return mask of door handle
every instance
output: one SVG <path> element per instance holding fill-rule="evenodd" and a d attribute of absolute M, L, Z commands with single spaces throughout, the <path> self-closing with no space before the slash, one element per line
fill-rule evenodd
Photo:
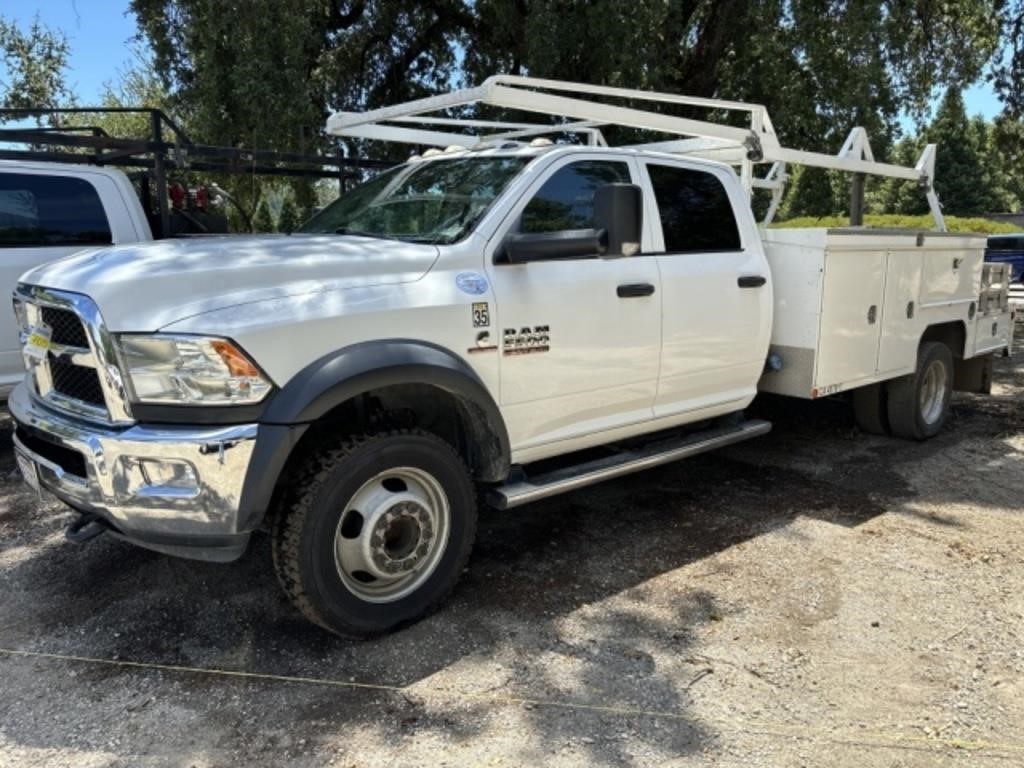
<path fill-rule="evenodd" d="M 647 283 L 639 283 L 635 284 L 625 284 L 617 287 L 617 295 L 621 298 L 644 297 L 654 294 L 655 290 L 654 285 Z"/>
<path fill-rule="evenodd" d="M 745 276 L 740 276 L 737 281 L 739 288 L 753 288 L 760 287 L 766 284 L 768 278 L 758 275 L 747 275 Z"/>

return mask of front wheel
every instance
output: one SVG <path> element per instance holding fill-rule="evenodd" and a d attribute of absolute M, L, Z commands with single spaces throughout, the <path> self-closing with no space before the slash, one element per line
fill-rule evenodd
<path fill-rule="evenodd" d="M 887 415 L 892 434 L 905 439 L 924 440 L 932 437 L 940 431 L 948 417 L 954 378 L 952 353 L 945 344 L 938 342 L 924 342 L 919 349 L 917 368 L 913 374 L 889 382 L 887 386 Z"/>
<path fill-rule="evenodd" d="M 287 595 L 307 618 L 338 634 L 369 635 L 384 632 L 423 616 L 447 596 L 464 569 L 476 532 L 476 494 L 469 472 L 452 446 L 434 435 L 415 429 L 352 438 L 311 458 L 294 483 L 284 512 L 276 519 L 272 534 L 275 571 Z"/>

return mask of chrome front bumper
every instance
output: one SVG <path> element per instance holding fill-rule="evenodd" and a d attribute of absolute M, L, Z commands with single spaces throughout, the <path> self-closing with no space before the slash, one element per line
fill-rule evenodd
<path fill-rule="evenodd" d="M 243 552 L 250 532 L 243 527 L 251 518 L 241 514 L 241 497 L 260 428 L 255 424 L 228 426 L 159 426 L 101 427 L 53 411 L 37 402 L 22 382 L 11 393 L 7 403 L 16 425 L 14 441 L 15 450 L 34 465 L 41 486 L 77 510 L 97 514 L 112 527 L 114 533 L 135 543 L 172 554 L 218 560 L 234 559 Z"/>

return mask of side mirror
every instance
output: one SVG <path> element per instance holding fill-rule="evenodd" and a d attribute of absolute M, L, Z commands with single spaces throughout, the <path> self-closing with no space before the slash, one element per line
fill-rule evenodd
<path fill-rule="evenodd" d="M 542 233 L 511 233 L 506 237 L 498 254 L 498 263 L 521 264 L 536 261 L 593 257 L 605 253 L 605 234 L 602 230 L 584 229 Z"/>
<path fill-rule="evenodd" d="M 643 209 L 642 192 L 640 186 L 624 183 L 614 183 L 597 188 L 594 197 L 594 216 L 595 228 L 607 232 L 607 245 L 606 256 L 632 256 L 639 252 L 642 236 Z"/>

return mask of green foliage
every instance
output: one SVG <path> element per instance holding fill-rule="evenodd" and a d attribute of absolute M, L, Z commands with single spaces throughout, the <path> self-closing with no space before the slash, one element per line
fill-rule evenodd
<path fill-rule="evenodd" d="M 910 4 L 879 0 L 699 0 L 677 3 L 625 3 L 614 0 L 440 0 L 428 4 L 409 0 L 222 0 L 131 0 L 144 37 L 152 44 L 157 67 L 180 102 L 194 112 L 194 124 L 203 139 L 291 149 L 303 143 L 299 128 L 307 125 L 306 141 L 312 142 L 329 111 L 367 108 L 432 93 L 458 80 L 476 82 L 498 71 L 762 102 L 785 119 L 776 126 L 787 144 L 812 147 L 841 142 L 850 127 L 864 124 L 881 147 L 893 130 L 903 108 L 923 114 L 935 87 L 975 81 L 992 57 L 1007 21 L 998 12 L 1006 0 L 921 0 Z M 456 51 L 464 52 L 461 68 Z"/>
<path fill-rule="evenodd" d="M 1004 116 L 1019 123 L 1024 117 L 1024 0 L 1003 0 L 999 5 L 999 19 L 1003 32 L 1001 44 L 997 52 L 991 74 L 992 83 L 1004 102 Z M 1024 143 L 1017 143 L 1019 148 L 1024 149 Z"/>
<path fill-rule="evenodd" d="M 483 22 L 466 53 L 467 79 L 474 81 L 496 71 L 527 72 L 534 75 L 760 102 L 779 117 L 776 127 L 786 144 L 818 149 L 840 143 L 853 125 L 864 125 L 881 148 L 895 128 L 897 116 L 904 108 L 923 115 L 937 86 L 970 82 L 978 78 L 998 45 L 1002 24 L 996 10 L 1003 0 L 923 0 L 913 3 L 894 3 L 881 0 L 698 0 L 678 3 L 564 2 L 560 0 L 479 0 L 472 5 Z"/>
<path fill-rule="evenodd" d="M 400 160 L 407 154 L 404 147 L 357 140 L 337 141 L 321 134 L 327 115 L 336 110 L 359 110 L 422 96 L 501 72 L 601 83 L 763 103 L 776 118 L 780 138 L 789 146 L 835 152 L 855 124 L 868 128 L 877 157 L 888 156 L 902 111 L 923 117 L 937 88 L 974 83 L 1007 45 L 1024 6 L 1024 0 L 918 0 L 913 3 L 866 0 L 696 0 L 686 2 L 626 3 L 615 0 L 438 0 L 429 4 L 408 0 L 130 0 L 143 37 L 151 47 L 155 67 L 179 112 L 198 141 L 292 151 L 334 149 L 341 142 L 351 154 Z M 844 210 L 847 205 L 847 178 L 815 173 L 798 180 L 787 207 L 794 214 Z M 917 190 L 869 183 L 871 200 L 889 198 L 905 212 L 919 212 L 924 201 Z M 297 207 L 309 210 L 317 201 L 314 184 L 294 184 Z M 999 88 L 1009 94 L 1024 63 L 1014 60 Z M 985 207 L 976 195 L 962 204 L 967 212 Z M 247 196 L 254 206 L 259 191 Z"/>
<path fill-rule="evenodd" d="M 4 63 L 0 73 L 0 108 L 48 108 L 70 105 L 74 100 L 65 80 L 70 49 L 66 37 L 59 31 L 50 30 L 36 17 L 26 32 L 20 29 L 12 22 L 0 16 L 0 57 Z M 52 123 L 52 119 L 38 118 L 37 123 Z"/>
<path fill-rule="evenodd" d="M 336 109 L 355 109 L 432 92 L 447 84 L 455 66 L 454 42 L 471 19 L 466 3 L 448 0 L 426 4 L 407 0 L 345 3 L 334 0 L 227 0 L 131 0 L 142 34 L 151 44 L 156 65 L 180 107 L 190 112 L 189 122 L 200 141 L 293 151 L 322 148 L 330 144 L 320 133 L 329 112 Z"/>
<path fill-rule="evenodd" d="M 783 208 L 780 212 L 782 217 L 787 219 L 800 216 L 820 217 L 830 215 L 842 209 L 842 205 L 838 202 L 829 172 L 823 169 L 798 167 L 793 170 Z"/>
<path fill-rule="evenodd" d="M 869 210 L 878 213 L 909 215 L 925 215 L 928 211 L 927 200 L 917 183 L 887 178 L 875 181 L 869 190 L 867 200 Z M 907 167 L 914 167 L 924 148 L 925 142 L 917 136 L 903 138 L 895 146 L 889 157 L 891 162 Z"/>
<path fill-rule="evenodd" d="M 278 219 L 278 231 L 289 234 L 295 231 L 302 222 L 297 206 L 292 195 L 289 195 L 285 197 Z"/>
<path fill-rule="evenodd" d="M 269 208 L 265 201 L 261 199 L 257 206 L 252 221 L 252 231 L 258 233 L 273 233 L 276 229 L 270 214 Z"/>
<path fill-rule="evenodd" d="M 953 232 L 991 234 L 1018 232 L 1019 228 L 1011 224 L 977 217 L 968 217 L 946 216 L 945 220 L 948 231 Z M 919 216 L 867 214 L 865 218 L 865 227 L 872 228 L 925 229 L 934 229 L 934 223 L 930 215 Z M 849 219 L 840 216 L 808 217 L 796 218 L 771 224 L 772 228 L 835 228 L 849 226 Z"/>
<path fill-rule="evenodd" d="M 947 213 L 971 216 L 998 209 L 999 204 L 992 193 L 991 185 L 986 171 L 984 154 L 987 142 L 984 124 L 974 126 L 967 117 L 961 93 L 958 89 L 951 88 L 946 92 L 933 121 L 926 132 L 927 140 L 938 145 L 936 164 L 935 187 Z"/>

